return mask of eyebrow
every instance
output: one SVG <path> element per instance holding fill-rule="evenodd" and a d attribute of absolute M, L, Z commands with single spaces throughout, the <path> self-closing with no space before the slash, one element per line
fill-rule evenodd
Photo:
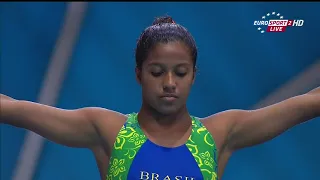
<path fill-rule="evenodd" d="M 162 67 L 165 66 L 165 65 L 161 63 L 154 62 L 147 65 L 150 66 L 158 66 Z M 187 66 L 191 64 L 189 63 L 180 63 L 176 65 L 174 66 Z"/>
<path fill-rule="evenodd" d="M 165 66 L 163 64 L 159 63 L 152 62 L 154 63 L 149 63 L 148 66 Z"/>

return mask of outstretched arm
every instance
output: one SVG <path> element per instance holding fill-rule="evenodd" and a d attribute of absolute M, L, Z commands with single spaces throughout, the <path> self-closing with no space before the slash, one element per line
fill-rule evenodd
<path fill-rule="evenodd" d="M 320 116 L 320 87 L 305 94 L 290 98 L 286 100 L 276 104 L 263 108 L 255 110 L 249 111 L 233 110 L 227 113 L 233 113 L 233 118 L 226 121 L 230 122 L 230 127 L 228 135 L 226 144 L 230 150 L 235 150 L 265 142 L 279 135 L 294 126 Z"/>
<path fill-rule="evenodd" d="M 100 141 L 97 128 L 98 121 L 108 121 L 108 117 L 114 112 L 99 108 L 83 108 L 75 110 L 66 110 L 53 107 L 32 102 L 16 100 L 4 95 L 0 95 L 0 122 L 3 123 L 30 130 L 50 140 L 63 145 L 74 147 L 89 147 L 96 146 Z"/>

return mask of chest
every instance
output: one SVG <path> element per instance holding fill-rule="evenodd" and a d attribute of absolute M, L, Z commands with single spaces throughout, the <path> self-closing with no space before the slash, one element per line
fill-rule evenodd
<path fill-rule="evenodd" d="M 217 165 L 215 160 L 216 152 L 213 141 L 210 140 L 209 136 L 204 134 L 198 135 L 192 134 L 185 144 L 176 148 L 168 148 L 159 146 L 150 141 L 142 134 L 137 132 L 130 128 L 122 129 L 116 139 L 110 160 L 109 168 L 107 174 L 108 179 L 128 179 L 132 180 L 137 179 L 192 179 L 196 180 L 208 179 L 212 180 L 216 179 L 216 173 Z M 193 131 L 197 133 L 201 133 L 201 129 L 198 131 Z"/>
<path fill-rule="evenodd" d="M 130 152 L 135 156 L 123 156 L 118 162 L 123 165 L 123 175 L 127 179 L 133 180 L 136 179 L 199 179 L 203 179 L 202 175 L 201 170 L 196 160 L 186 145 L 181 146 L 176 148 L 169 148 L 161 147 L 155 144 L 148 140 L 146 140 L 136 153 L 134 150 L 132 152 L 130 148 L 124 151 Z M 113 159 L 118 159 L 122 154 L 114 153 Z M 111 166 L 110 171 L 111 172 L 113 171 Z M 112 167 L 113 163 L 110 164 Z"/>

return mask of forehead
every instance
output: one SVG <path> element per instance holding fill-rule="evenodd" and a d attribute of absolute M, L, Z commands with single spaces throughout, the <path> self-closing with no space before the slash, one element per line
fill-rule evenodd
<path fill-rule="evenodd" d="M 147 60 L 148 63 L 156 62 L 165 63 L 182 63 L 182 60 L 184 63 L 189 62 L 187 63 L 192 63 L 192 57 L 191 57 L 189 48 L 183 43 L 179 42 L 171 42 L 169 43 L 161 43 L 156 45 L 149 54 Z"/>

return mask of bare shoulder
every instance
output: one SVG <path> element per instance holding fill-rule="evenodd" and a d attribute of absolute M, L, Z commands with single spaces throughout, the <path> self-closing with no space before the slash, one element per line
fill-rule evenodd
<path fill-rule="evenodd" d="M 102 118 L 105 119 L 105 118 L 109 119 L 111 118 L 115 120 L 122 119 L 127 117 L 126 115 L 116 111 L 100 107 L 87 107 L 80 110 L 92 117 L 94 117 L 98 119 Z"/>
<path fill-rule="evenodd" d="M 227 128 L 233 125 L 234 122 L 238 119 L 243 117 L 248 114 L 248 111 L 244 110 L 234 109 L 230 109 L 232 110 L 228 110 L 217 113 L 203 118 L 199 118 L 200 120 L 205 126 L 209 131 L 218 129 L 222 130 L 221 129 Z"/>
<path fill-rule="evenodd" d="M 109 145 L 113 144 L 114 141 L 118 133 L 123 125 L 127 119 L 127 115 L 121 113 L 116 111 L 99 107 L 90 107 L 83 109 L 93 122 L 95 128 L 101 138 L 102 141 L 104 141 L 104 144 Z"/>
<path fill-rule="evenodd" d="M 233 110 L 228 110 L 217 113 L 203 118 L 199 118 L 200 120 L 213 137 L 217 146 L 218 150 L 223 150 L 226 143 L 228 139 L 228 136 L 237 119 L 242 117 L 243 116 L 248 112 L 244 110 L 232 109 Z"/>
<path fill-rule="evenodd" d="M 127 115 L 123 114 L 119 112 L 108 109 L 103 108 L 99 107 L 90 107 L 82 109 L 84 110 L 82 111 L 87 114 L 94 123 L 95 127 L 99 129 L 102 127 L 104 127 L 111 130 L 116 127 L 119 126 L 119 128 L 123 125 L 127 118 Z"/>

